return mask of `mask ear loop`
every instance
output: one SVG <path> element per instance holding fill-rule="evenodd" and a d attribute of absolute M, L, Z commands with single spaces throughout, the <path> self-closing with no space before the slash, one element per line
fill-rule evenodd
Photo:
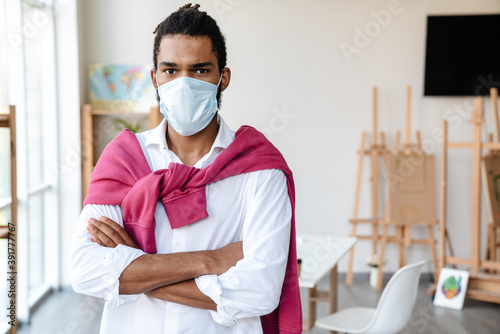
<path fill-rule="evenodd" d="M 158 83 L 158 79 L 157 81 L 158 74 L 156 73 L 155 76 L 155 80 L 157 85 L 157 89 L 159 89 L 160 85 Z M 156 68 L 155 71 L 158 72 L 158 71 Z"/>
<path fill-rule="evenodd" d="M 220 77 L 218 84 L 217 85 L 218 88 L 221 83 L 222 78 L 223 74 L 222 71 Z"/>

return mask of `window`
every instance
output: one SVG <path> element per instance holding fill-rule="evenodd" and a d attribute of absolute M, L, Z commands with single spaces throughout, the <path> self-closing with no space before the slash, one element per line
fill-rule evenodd
<path fill-rule="evenodd" d="M 1 24 L 0 31 L 7 31 L 1 37 L 0 55 L 6 55 L 0 59 L 0 112 L 10 104 L 16 105 L 18 210 L 17 232 L 18 244 L 18 273 L 17 286 L 17 312 L 19 320 L 29 320 L 31 307 L 54 285 L 54 272 L 58 270 L 57 247 L 53 242 L 46 242 L 50 236 L 45 232 L 53 226 L 57 226 L 58 197 L 56 183 L 58 170 L 49 167 L 57 160 L 57 133 L 54 129 L 57 122 L 54 10 L 51 0 L 0 0 L 0 11 L 10 15 L 0 14 Z M 9 133 L 0 132 L 0 224 L 10 219 L 9 194 L 3 194 L 10 189 L 10 177 L 8 153 L 4 147 L 9 141 Z M 2 253 L 0 249 L 0 266 Z"/>

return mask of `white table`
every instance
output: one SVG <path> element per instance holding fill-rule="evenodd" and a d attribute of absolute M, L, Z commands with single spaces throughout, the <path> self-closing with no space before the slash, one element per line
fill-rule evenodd
<path fill-rule="evenodd" d="M 297 253 L 297 258 L 302 260 L 301 269 L 299 280 L 299 286 L 308 289 L 307 299 L 308 309 L 308 314 L 303 327 L 304 331 L 310 331 L 314 325 L 316 318 L 316 302 L 326 302 L 330 303 L 330 313 L 336 312 L 337 308 L 337 265 L 339 261 L 354 245 L 357 239 L 350 237 L 339 237 L 315 235 L 308 235 L 298 234 L 296 239 Z M 322 278 L 330 273 L 329 286 L 329 291 L 321 291 L 317 290 L 317 285 Z"/>

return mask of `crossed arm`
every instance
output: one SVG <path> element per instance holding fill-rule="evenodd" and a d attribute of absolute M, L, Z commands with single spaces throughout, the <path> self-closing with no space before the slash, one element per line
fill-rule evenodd
<path fill-rule="evenodd" d="M 235 242 L 217 250 L 207 251 L 187 252 L 168 254 L 147 254 L 139 257 L 130 263 L 119 277 L 119 294 L 135 294 L 144 293 L 152 297 L 189 306 L 206 309 L 216 310 L 216 305 L 212 299 L 202 293 L 194 282 L 194 278 L 208 274 L 219 275 L 225 272 L 239 260 L 243 258 L 242 242 Z M 114 248 L 120 244 L 130 247 L 140 249 L 134 241 L 120 225 L 106 217 L 101 217 L 100 220 L 89 219 L 87 229 L 92 236 L 90 240 L 102 246 Z"/>
<path fill-rule="evenodd" d="M 229 245 L 218 250 L 197 252 L 158 254 L 149 255 L 133 247 L 137 247 L 121 227 L 121 207 L 105 205 L 93 205 L 85 206 L 76 229 L 71 259 L 73 288 L 78 292 L 105 299 L 110 307 L 116 307 L 125 303 L 136 302 L 140 292 L 156 298 L 194 307 L 209 309 L 215 321 L 223 326 L 231 326 L 239 319 L 261 316 L 272 312 L 279 303 L 288 256 L 291 217 L 292 213 L 284 175 L 279 169 L 266 172 L 249 173 L 245 198 L 246 212 L 240 223 L 243 243 Z M 94 230 L 88 230 L 90 217 L 109 216 L 118 226 L 94 220 L 90 221 Z"/>

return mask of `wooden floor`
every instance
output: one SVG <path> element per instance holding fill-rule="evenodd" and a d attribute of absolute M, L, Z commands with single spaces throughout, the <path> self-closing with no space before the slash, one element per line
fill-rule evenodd
<path fill-rule="evenodd" d="M 463 310 L 459 311 L 442 308 L 434 307 L 426 291 L 429 286 L 429 277 L 423 276 L 420 283 L 418 299 L 408 326 L 400 333 L 411 334 L 419 334 L 423 333 L 436 334 L 448 333 L 457 334 L 500 334 L 500 305 L 466 299 Z M 51 295 L 34 314 L 30 326 L 24 325 L 19 329 L 18 334 L 29 334 L 76 333 L 89 334 L 98 333 L 103 304 L 101 300 L 76 294 L 68 287 Z M 363 274 L 354 275 L 354 284 L 348 288 L 344 284 L 343 274 L 339 278 L 339 309 L 355 306 L 375 306 L 381 294 L 372 289 L 368 284 L 368 276 Z M 318 306 L 318 318 L 328 314 L 327 304 Z M 328 333 L 328 331 L 315 328 L 309 333 Z M 323 280 L 319 288 L 326 289 L 328 281 Z M 306 296 L 303 290 L 301 295 Z"/>

